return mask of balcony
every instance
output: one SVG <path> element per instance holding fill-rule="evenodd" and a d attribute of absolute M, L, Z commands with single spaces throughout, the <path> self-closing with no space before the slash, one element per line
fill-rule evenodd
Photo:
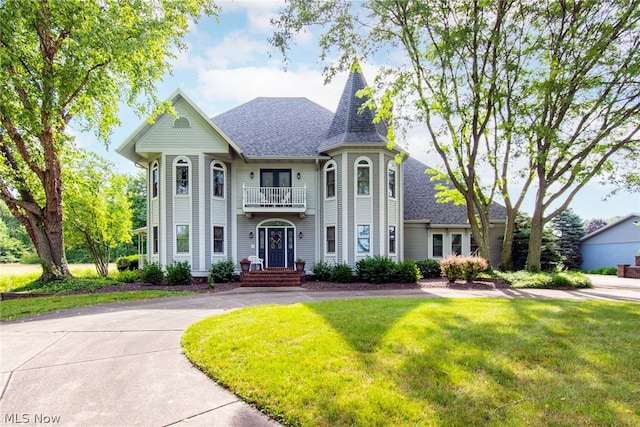
<path fill-rule="evenodd" d="M 304 218 L 307 209 L 306 196 L 306 185 L 302 187 L 248 187 L 243 183 L 243 202 L 242 204 L 244 213 L 250 218 L 253 213 L 298 213 L 301 218 Z"/>

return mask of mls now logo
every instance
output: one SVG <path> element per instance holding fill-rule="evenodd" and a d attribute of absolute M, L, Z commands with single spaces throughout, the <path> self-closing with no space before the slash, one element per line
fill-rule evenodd
<path fill-rule="evenodd" d="M 13 413 L 9 414 L 4 414 L 3 421 L 7 424 L 26 424 L 30 423 L 35 424 L 55 424 L 60 422 L 61 416 L 53 416 L 42 414 Z"/>

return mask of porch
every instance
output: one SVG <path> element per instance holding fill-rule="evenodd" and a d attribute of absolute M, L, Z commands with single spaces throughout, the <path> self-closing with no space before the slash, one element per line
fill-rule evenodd
<path fill-rule="evenodd" d="M 289 213 L 298 213 L 302 219 L 307 209 L 306 186 L 298 187 L 249 187 L 243 184 L 243 198 L 242 205 L 243 211 L 249 218 L 254 213 L 272 213 L 276 212 Z"/>

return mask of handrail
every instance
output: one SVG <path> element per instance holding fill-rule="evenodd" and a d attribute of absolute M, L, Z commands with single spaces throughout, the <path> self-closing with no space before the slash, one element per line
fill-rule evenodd
<path fill-rule="evenodd" d="M 306 185 L 302 187 L 249 187 L 243 184 L 243 208 L 287 208 L 306 209 Z"/>

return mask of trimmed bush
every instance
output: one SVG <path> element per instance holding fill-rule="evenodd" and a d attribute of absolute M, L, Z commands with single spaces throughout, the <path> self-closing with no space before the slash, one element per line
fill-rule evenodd
<path fill-rule="evenodd" d="M 456 280 L 464 279 L 468 282 L 475 280 L 481 272 L 488 269 L 488 264 L 486 260 L 482 258 L 474 256 L 464 256 L 454 255 L 443 259 L 440 263 L 442 276 L 446 277 L 451 284 Z"/>
<path fill-rule="evenodd" d="M 363 258 L 356 262 L 356 273 L 360 280 L 370 283 L 379 284 L 392 282 L 394 278 L 396 270 L 396 263 L 388 257 L 377 255 L 376 256 Z"/>
<path fill-rule="evenodd" d="M 609 267 L 601 267 L 597 268 L 587 271 L 587 274 L 604 275 L 617 275 L 617 267 L 611 266 Z"/>
<path fill-rule="evenodd" d="M 188 261 L 175 262 L 175 260 L 173 264 L 167 265 L 166 270 L 167 268 L 166 280 L 167 284 L 171 286 L 186 286 L 191 285 L 192 278 L 190 265 Z"/>
<path fill-rule="evenodd" d="M 590 281 L 586 275 L 580 272 L 570 271 L 551 273 L 532 273 L 525 271 L 519 271 L 517 272 L 500 272 L 496 275 L 506 283 L 516 288 L 536 288 L 541 289 L 564 288 L 588 288 L 592 286 Z"/>
<path fill-rule="evenodd" d="M 440 264 L 438 260 L 432 259 L 426 259 L 417 261 L 416 260 L 416 264 L 419 269 L 421 274 L 423 278 L 437 278 L 441 277 L 441 273 Z"/>
<path fill-rule="evenodd" d="M 226 283 L 233 282 L 234 278 L 233 274 L 235 267 L 235 262 L 231 259 L 218 262 L 211 265 L 209 270 L 208 283 L 210 287 L 214 287 L 215 283 Z"/>
<path fill-rule="evenodd" d="M 116 264 L 118 271 L 131 270 L 137 270 L 139 267 L 139 255 L 135 254 L 121 257 L 116 260 Z"/>
<path fill-rule="evenodd" d="M 142 275 L 142 271 L 135 269 L 137 270 L 127 270 L 119 271 L 118 275 L 117 280 L 123 283 L 132 283 L 140 281 Z"/>
<path fill-rule="evenodd" d="M 164 273 L 159 263 L 156 262 L 146 264 L 142 272 L 141 280 L 145 283 L 149 283 L 155 285 L 159 285 L 163 283 L 164 277 Z"/>
<path fill-rule="evenodd" d="M 332 269 L 331 277 L 331 281 L 338 283 L 352 283 L 354 277 L 352 268 L 346 263 L 336 264 Z"/>
<path fill-rule="evenodd" d="M 413 260 L 406 260 L 402 262 L 397 264 L 396 267 L 395 277 L 393 281 L 401 283 L 415 283 L 421 278 L 421 274 L 419 268 Z"/>
<path fill-rule="evenodd" d="M 331 280 L 332 270 L 332 266 L 327 262 L 322 260 L 317 262 L 313 265 L 311 271 L 313 276 L 316 281 L 327 281 Z"/>

